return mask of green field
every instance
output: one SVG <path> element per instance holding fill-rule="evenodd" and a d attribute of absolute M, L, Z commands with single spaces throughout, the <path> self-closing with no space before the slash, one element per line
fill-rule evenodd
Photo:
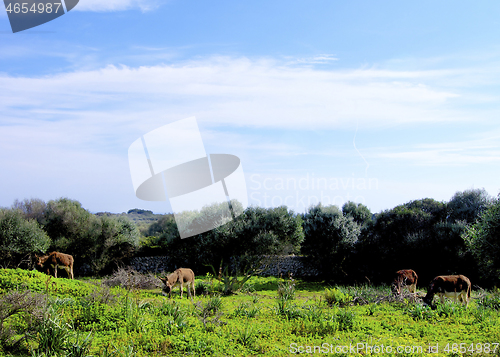
<path fill-rule="evenodd" d="M 237 294 L 219 297 L 220 283 L 210 277 L 197 277 L 197 296 L 192 302 L 185 292 L 182 301 L 177 288 L 171 300 L 162 295 L 160 288 L 110 287 L 102 284 L 102 280 L 92 279 L 81 280 L 55 279 L 34 271 L 1 269 L 0 274 L 0 356 L 249 356 L 253 355 L 286 356 L 296 354 L 339 355 L 459 356 L 500 356 L 500 293 L 496 291 L 473 291 L 471 302 L 467 308 L 448 302 L 434 310 L 424 307 L 419 300 L 392 298 L 388 287 L 357 286 L 347 287 L 268 277 L 252 277 Z"/>

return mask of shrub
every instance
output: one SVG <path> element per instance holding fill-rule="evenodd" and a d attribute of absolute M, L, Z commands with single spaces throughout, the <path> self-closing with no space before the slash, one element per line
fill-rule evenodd
<path fill-rule="evenodd" d="M 497 310 L 500 310 L 500 291 L 499 289 L 495 289 L 490 293 L 482 295 L 478 301 L 478 305 L 485 308 L 489 308 Z"/>
<path fill-rule="evenodd" d="M 415 304 L 410 308 L 406 310 L 406 313 L 416 321 L 421 320 L 429 320 L 434 319 L 435 315 L 434 311 L 425 306 L 421 304 Z"/>
<path fill-rule="evenodd" d="M 336 288 L 331 288 L 333 289 L 326 289 L 324 293 L 324 296 L 327 303 L 330 307 L 336 305 L 340 306 L 344 306 L 350 302 L 351 298 L 348 294 L 343 293 L 340 289 Z"/>
<path fill-rule="evenodd" d="M 344 216 L 340 210 L 335 206 L 323 206 L 320 204 L 309 208 L 303 219 L 303 226 L 305 238 L 301 249 L 301 253 L 308 255 L 312 261 L 325 277 L 340 279 L 344 279 L 346 274 L 343 269 L 343 263 L 351 254 L 361 232 L 360 227 L 352 218 Z"/>
<path fill-rule="evenodd" d="M 201 281 L 197 281 L 195 285 L 195 292 L 197 296 L 207 295 L 209 292 L 209 285 L 205 282 Z"/>
<path fill-rule="evenodd" d="M 175 301 L 171 303 L 164 303 L 159 307 L 158 312 L 160 316 L 165 316 L 167 320 L 163 319 L 158 319 L 156 323 L 160 325 L 160 330 L 167 335 L 171 335 L 177 332 L 182 330 L 187 327 L 186 316 L 185 312 L 181 310 L 181 309 Z"/>
<path fill-rule="evenodd" d="M 254 345 L 257 339 L 255 331 L 251 324 L 247 322 L 244 328 L 240 330 L 237 330 L 236 339 L 237 342 L 246 347 L 248 347 L 252 348 Z"/>
<path fill-rule="evenodd" d="M 198 301 L 194 306 L 193 314 L 201 321 L 206 331 L 213 331 L 215 326 L 218 326 L 224 323 L 219 319 L 223 314 L 221 310 L 222 306 L 222 300 L 219 296 L 215 296 L 211 298 L 204 304 Z"/>
<path fill-rule="evenodd" d="M 342 309 L 340 309 L 336 315 L 336 319 L 338 323 L 338 329 L 341 331 L 352 331 L 356 325 L 356 316 L 354 312 L 348 310 Z"/>
<path fill-rule="evenodd" d="M 45 252 L 48 248 L 51 242 L 49 236 L 45 233 L 36 220 L 32 219 L 28 220 L 24 219 L 22 211 L 15 209 L 0 209 L 0 253 L 2 257 L 2 264 L 4 268 L 18 266 L 24 257 L 34 252 Z"/>

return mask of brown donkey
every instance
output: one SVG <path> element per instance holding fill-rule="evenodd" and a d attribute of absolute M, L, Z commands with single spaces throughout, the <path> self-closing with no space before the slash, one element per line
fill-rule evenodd
<path fill-rule="evenodd" d="M 41 257 L 35 256 L 38 258 L 37 265 L 40 270 L 45 271 L 50 275 L 50 268 L 54 268 L 54 275 L 57 279 L 57 272 L 58 268 L 64 269 L 67 273 L 69 278 L 74 279 L 73 269 L 74 259 L 71 255 L 58 252 L 52 252 L 49 254 Z"/>
<path fill-rule="evenodd" d="M 180 285 L 180 294 L 182 299 L 183 293 L 183 289 L 184 283 L 187 283 L 187 289 L 189 297 L 193 297 L 191 296 L 190 285 L 193 291 L 193 295 L 195 298 L 195 284 L 194 286 L 195 277 L 194 273 L 191 269 L 187 268 L 179 268 L 165 278 L 159 278 L 165 283 L 164 291 L 169 294 L 169 297 L 171 297 L 171 293 L 173 288 Z"/>

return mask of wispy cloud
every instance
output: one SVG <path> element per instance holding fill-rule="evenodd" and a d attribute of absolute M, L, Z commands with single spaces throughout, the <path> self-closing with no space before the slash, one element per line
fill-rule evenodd
<path fill-rule="evenodd" d="M 374 69 L 336 70 L 322 70 L 287 65 L 271 60 L 250 60 L 246 58 L 227 58 L 217 57 L 198 61 L 188 61 L 175 64 L 144 67 L 108 66 L 97 70 L 79 71 L 42 77 L 16 77 L 2 75 L 0 80 L 1 110 L 4 114 L 4 120 L 25 118 L 29 120 L 66 120 L 70 118 L 88 118 L 91 107 L 93 117 L 96 111 L 116 116 L 116 120 L 134 113 L 143 119 L 146 112 L 151 119 L 180 114 L 182 116 L 194 114 L 215 125 L 220 125 L 308 129 L 315 128 L 334 128 L 351 127 L 353 119 L 359 121 L 360 127 L 382 127 L 407 123 L 446 121 L 468 118 L 468 114 L 455 109 L 452 102 L 462 94 L 440 88 L 439 81 L 445 81 L 450 74 L 446 72 L 421 72 L 417 74 Z"/>
<path fill-rule="evenodd" d="M 491 137 L 485 137 L 480 139 L 420 145 L 414 145 L 410 148 L 406 147 L 403 148 L 399 147 L 377 149 L 373 148 L 369 154 L 369 157 L 375 159 L 388 159 L 406 163 L 411 165 L 426 166 L 468 166 L 478 164 L 487 164 L 498 165 L 500 162 L 500 136 L 495 136 Z"/>
<path fill-rule="evenodd" d="M 298 64 L 304 64 L 308 65 L 319 64 L 325 64 L 330 63 L 335 61 L 339 61 L 337 57 L 331 54 L 323 54 L 314 56 L 310 57 L 296 58 L 289 59 L 288 65 Z"/>
<path fill-rule="evenodd" d="M 121 11 L 133 9 L 139 9 L 144 12 L 153 10 L 157 8 L 167 1 L 163 0 L 97 0 L 81 0 L 75 8 L 75 10 L 82 11 L 106 12 L 117 11 Z"/>
<path fill-rule="evenodd" d="M 332 165 L 339 165 L 342 160 L 358 163 L 361 171 L 365 171 L 364 157 L 370 164 L 370 169 L 381 162 L 399 162 L 406 160 L 413 165 L 446 165 L 479 162 L 499 164 L 499 140 L 448 143 L 437 146 L 417 146 L 418 139 L 402 148 L 377 149 L 374 143 L 362 143 L 363 137 L 356 136 L 357 153 L 353 145 L 355 122 L 364 134 L 375 128 L 390 129 L 407 123 L 433 125 L 451 120 L 478 121 L 482 113 L 472 106 L 464 110 L 460 105 L 470 103 L 467 92 L 449 89 L 445 84 L 451 79 L 459 81 L 464 71 L 395 71 L 367 68 L 347 70 L 319 69 L 313 66 L 291 65 L 279 60 L 217 57 L 182 62 L 166 65 L 134 67 L 117 65 L 88 70 L 79 70 L 44 76 L 14 76 L 0 73 L 0 144 L 0 167 L 9 168 L 0 173 L 0 181 L 6 187 L 13 187 L 12 198 L 23 198 L 26 192 L 47 192 L 54 197 L 65 195 L 79 199 L 77 187 L 89 184 L 93 195 L 107 197 L 112 190 L 117 201 L 119 195 L 130 196 L 129 177 L 126 154 L 128 146 L 140 135 L 172 121 L 195 115 L 198 119 L 210 153 L 225 152 L 235 154 L 244 160 L 244 170 L 274 172 L 313 169 L 310 158 L 329 154 Z M 307 132 L 337 130 L 349 132 L 341 149 L 324 148 L 310 144 Z M 268 133 L 283 130 L 301 134 L 278 140 Z M 497 118 L 492 110 L 488 115 Z M 53 187 L 50 192 L 42 188 Z"/>

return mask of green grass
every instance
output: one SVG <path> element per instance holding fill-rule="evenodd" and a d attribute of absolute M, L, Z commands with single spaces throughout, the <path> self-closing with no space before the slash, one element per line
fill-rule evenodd
<path fill-rule="evenodd" d="M 117 287 L 111 289 L 96 285 L 95 282 L 50 278 L 38 272 L 5 269 L 0 271 L 0 298 L 14 289 L 35 291 L 45 295 L 39 326 L 57 326 L 61 329 L 38 329 L 15 348 L 4 342 L 0 347 L 0 356 L 44 356 L 41 347 L 56 346 L 60 351 L 57 356 L 81 355 L 106 356 L 288 356 L 300 351 L 349 355 L 355 350 L 366 355 L 381 355 L 381 348 L 392 347 L 392 355 L 407 356 L 422 356 L 430 348 L 439 346 L 439 353 L 432 356 L 500 356 L 499 348 L 493 351 L 500 339 L 500 315 L 498 309 L 498 292 L 482 292 L 481 296 L 474 296 L 467 309 L 448 302 L 432 311 L 419 302 L 391 300 L 388 287 L 359 286 L 355 287 L 337 286 L 294 280 L 292 290 L 290 281 L 269 277 L 253 277 L 247 283 L 246 292 L 222 297 L 207 295 L 199 296 L 192 302 L 185 296 L 181 299 L 176 288 L 172 300 L 162 296 L 160 290 L 128 290 Z M 3 320 L 4 330 L 10 326 L 19 336 L 30 328 L 23 310 Z M 197 277 L 206 283 L 208 291 L 218 283 L 204 277 Z M 0 305 L 0 316 L 8 304 L 3 299 Z M 48 330 L 60 333 L 48 336 Z M 404 349 L 396 354 L 398 346 Z"/>

